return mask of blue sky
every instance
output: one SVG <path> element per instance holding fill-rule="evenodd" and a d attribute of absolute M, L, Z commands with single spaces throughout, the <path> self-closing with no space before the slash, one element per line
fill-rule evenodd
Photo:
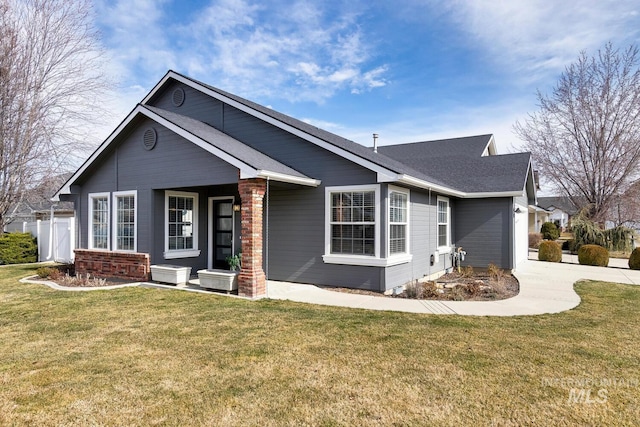
<path fill-rule="evenodd" d="M 511 130 L 514 123 L 536 109 L 536 91 L 549 92 L 566 65 L 576 60 L 581 50 L 594 53 L 610 40 L 617 48 L 640 43 L 640 1 L 576 0 L 473 0 L 319 1 L 223 0 L 199 1 L 177 0 L 95 0 L 96 19 L 109 60 L 108 72 L 119 84 L 117 96 L 109 105 L 114 114 L 108 126 L 110 132 L 165 73 L 169 68 L 308 122 L 365 145 L 372 145 L 372 133 L 379 133 L 381 145 L 489 133 L 494 133 L 500 154 L 518 149 L 520 142 Z"/>

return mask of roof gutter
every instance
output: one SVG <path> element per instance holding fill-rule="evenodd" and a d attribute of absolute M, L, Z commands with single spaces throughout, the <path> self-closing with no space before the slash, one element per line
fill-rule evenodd
<path fill-rule="evenodd" d="M 318 187 L 321 183 L 321 181 L 316 179 L 299 177 L 294 176 L 270 171 L 262 170 L 258 170 L 255 177 L 268 179 L 280 182 L 302 185 L 314 187 Z"/>
<path fill-rule="evenodd" d="M 518 197 L 522 195 L 523 191 L 488 192 L 464 192 L 456 190 L 440 185 L 406 175 L 399 175 L 395 181 L 395 182 L 413 186 L 424 189 L 435 191 L 442 194 L 463 198 L 470 198 L 505 197 Z"/>

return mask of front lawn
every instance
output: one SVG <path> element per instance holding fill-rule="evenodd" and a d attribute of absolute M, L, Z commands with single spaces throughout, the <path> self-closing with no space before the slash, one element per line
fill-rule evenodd
<path fill-rule="evenodd" d="M 251 302 L 222 296 L 139 288 L 82 292 L 58 292 L 44 286 L 18 283 L 18 279 L 34 273 L 34 268 L 16 266 L 0 268 L 0 425 L 225 425 L 593 425 L 634 425 L 640 417 L 640 342 L 640 287 L 583 281 L 576 287 L 583 301 L 577 309 L 557 315 L 505 318 L 422 315 L 335 308 L 266 300 Z"/>

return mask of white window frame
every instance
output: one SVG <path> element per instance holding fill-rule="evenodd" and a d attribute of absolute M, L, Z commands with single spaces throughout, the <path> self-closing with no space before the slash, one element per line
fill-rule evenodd
<path fill-rule="evenodd" d="M 88 247 L 89 249 L 104 250 L 110 250 L 111 246 L 111 224 L 109 216 L 111 215 L 111 200 L 109 192 L 101 192 L 99 193 L 89 193 L 88 196 Z M 108 229 L 106 234 L 107 240 L 107 248 L 95 248 L 93 240 L 94 240 L 93 227 L 93 200 L 98 198 L 106 198 L 107 202 L 107 215 L 108 217 L 106 223 Z"/>
<path fill-rule="evenodd" d="M 137 252 L 137 238 L 138 218 L 137 214 L 138 206 L 137 190 L 130 190 L 126 191 L 112 192 L 112 202 L 111 206 L 113 206 L 112 221 L 112 232 L 113 236 L 112 240 L 113 244 L 113 250 L 120 252 Z M 134 199 L 134 240 L 133 249 L 118 249 L 118 206 L 117 199 L 120 197 L 128 197 L 133 195 Z"/>
<path fill-rule="evenodd" d="M 408 262 L 412 260 L 410 241 L 410 228 L 411 214 L 410 209 L 411 203 L 410 194 L 410 190 L 403 188 L 389 185 L 387 191 L 387 226 L 386 230 L 387 242 L 387 251 L 389 259 L 396 263 Z M 407 200 L 406 209 L 406 222 L 391 222 L 391 193 L 400 193 L 405 195 Z M 405 225 L 405 252 L 402 252 L 391 254 L 391 225 Z"/>
<path fill-rule="evenodd" d="M 198 225 L 199 221 L 198 217 L 199 209 L 199 193 L 176 191 L 165 191 L 165 217 L 164 258 L 169 259 L 185 258 L 196 257 L 200 255 L 200 251 L 198 248 L 198 242 L 199 238 L 198 231 Z M 193 204 L 194 208 L 193 209 L 192 232 L 193 236 L 193 248 L 189 249 L 169 250 L 169 196 L 184 197 L 190 197 L 194 199 Z"/>
<path fill-rule="evenodd" d="M 411 256 L 407 254 L 400 254 L 396 256 L 384 258 L 381 257 L 381 224 L 383 220 L 381 204 L 381 192 L 379 183 L 370 185 L 334 186 L 325 188 L 325 252 L 323 256 L 324 263 L 331 264 L 384 267 L 410 262 Z M 374 191 L 375 209 L 375 225 L 374 256 L 364 255 L 340 254 L 331 254 L 331 194 L 337 192 L 352 192 L 354 191 L 358 192 L 365 191 Z"/>
<path fill-rule="evenodd" d="M 441 196 L 437 196 L 436 213 L 436 242 L 438 249 L 438 253 L 447 253 L 451 251 L 451 206 L 449 198 Z M 447 203 L 447 222 L 446 245 L 441 246 L 439 240 L 439 229 L 442 224 L 439 220 L 439 205 L 441 201 Z"/>

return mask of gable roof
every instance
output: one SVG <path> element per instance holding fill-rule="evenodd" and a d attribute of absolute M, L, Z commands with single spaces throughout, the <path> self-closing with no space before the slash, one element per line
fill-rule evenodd
<path fill-rule="evenodd" d="M 479 136 L 377 147 L 378 151 L 434 178 L 466 193 L 488 193 L 523 192 L 530 168 L 531 158 L 530 153 L 520 153 L 501 155 L 482 155 L 493 139 L 493 135 L 481 135 Z"/>
<path fill-rule="evenodd" d="M 300 178 L 300 184 L 304 181 L 308 180 L 310 184 L 317 185 L 319 183 L 298 171 L 275 160 L 259 151 L 254 149 L 209 125 L 189 117 L 148 105 L 140 107 L 147 109 L 168 121 L 170 123 L 184 130 L 193 136 L 198 138 L 216 148 L 228 156 L 233 157 L 256 170 L 256 175 L 260 176 L 271 173 L 271 175 L 278 174 L 284 176 L 288 175 L 292 178 Z"/>
<path fill-rule="evenodd" d="M 578 209 L 576 208 L 568 197 L 560 196 L 553 196 L 549 197 L 538 197 L 538 205 L 547 210 L 554 208 L 562 210 L 570 215 L 574 215 L 578 213 Z"/>
<path fill-rule="evenodd" d="M 203 122 L 149 105 L 157 94 L 171 81 L 179 82 L 355 163 L 376 173 L 378 182 L 394 182 L 437 191 L 442 193 L 459 197 L 518 196 L 524 191 L 531 159 L 528 153 L 513 160 L 504 156 L 491 156 L 496 152 L 492 135 L 487 135 L 381 147 L 375 152 L 370 148 L 271 109 L 170 70 L 139 104 L 57 193 L 55 198 L 70 191 L 70 186 L 103 152 L 135 117 L 143 115 L 159 123 L 239 169 L 241 178 L 260 177 L 305 185 L 318 186 L 320 182 L 256 150 Z M 429 157 L 429 161 L 417 162 L 418 156 L 409 153 L 423 149 L 422 158 Z M 468 176 L 471 167 L 477 179 L 463 179 Z M 457 144 L 455 154 L 449 157 L 453 143 Z M 493 159 L 478 163 L 479 159 Z"/>

